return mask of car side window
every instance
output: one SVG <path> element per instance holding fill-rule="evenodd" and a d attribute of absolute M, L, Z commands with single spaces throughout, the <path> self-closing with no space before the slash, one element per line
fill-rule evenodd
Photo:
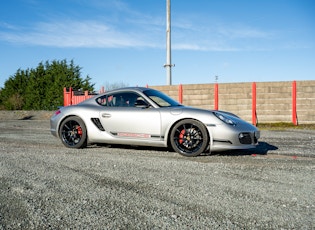
<path fill-rule="evenodd" d="M 97 98 L 96 97 L 96 101 L 99 105 L 104 106 L 114 106 L 113 103 L 114 103 L 113 100 L 113 95 L 105 95 L 101 96 Z"/>
<path fill-rule="evenodd" d="M 107 104 L 107 102 L 106 95 L 104 95 L 102 96 L 97 98 L 96 101 L 99 105 L 104 106 L 108 105 Z"/>
<path fill-rule="evenodd" d="M 96 99 L 96 101 L 99 105 L 103 106 L 112 107 L 136 107 L 136 105 L 140 102 L 138 101 L 143 101 L 143 103 L 146 103 L 144 98 L 135 93 L 131 92 L 125 92 L 123 93 L 116 93 L 112 94 L 104 95 Z"/>

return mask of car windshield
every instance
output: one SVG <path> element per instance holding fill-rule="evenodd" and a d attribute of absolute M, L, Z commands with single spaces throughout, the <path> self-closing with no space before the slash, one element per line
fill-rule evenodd
<path fill-rule="evenodd" d="M 181 104 L 176 101 L 163 93 L 156 90 L 148 89 L 149 90 L 145 90 L 143 93 L 147 96 L 159 106 L 162 107 L 167 107 L 180 106 Z"/>

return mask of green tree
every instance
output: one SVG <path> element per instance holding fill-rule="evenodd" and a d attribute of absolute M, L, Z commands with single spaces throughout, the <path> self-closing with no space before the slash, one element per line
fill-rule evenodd
<path fill-rule="evenodd" d="M 18 69 L 15 75 L 16 76 L 12 76 L 4 83 L 4 87 L 5 88 L 1 89 L 0 95 L 0 99 L 1 107 L 11 110 L 14 109 L 18 109 L 14 100 L 14 98 L 19 98 L 20 102 L 19 101 L 20 106 L 17 106 L 22 108 L 23 105 L 25 101 L 25 93 L 24 88 L 25 90 L 25 84 L 26 86 L 29 79 L 28 76 L 28 70 L 24 71 L 25 70 Z"/>
<path fill-rule="evenodd" d="M 91 79 L 88 75 L 84 78 L 81 77 L 81 67 L 74 64 L 73 60 L 68 64 L 66 60 L 58 61 L 55 60 L 51 62 L 47 61 L 44 63 L 40 63 L 35 69 L 19 70 L 4 83 L 4 88 L 0 90 L 0 107 L 9 110 L 15 109 L 36 110 L 54 110 L 58 106 L 63 105 L 63 91 L 64 87 L 72 87 L 74 90 L 79 89 L 91 91 L 94 91 L 94 84 L 91 84 Z"/>

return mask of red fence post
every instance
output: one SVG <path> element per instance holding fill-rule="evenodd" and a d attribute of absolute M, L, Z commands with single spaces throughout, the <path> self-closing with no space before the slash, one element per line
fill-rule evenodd
<path fill-rule="evenodd" d="M 88 95 L 89 91 L 87 89 L 84 93 L 84 100 L 88 99 L 89 97 L 89 93 Z"/>
<path fill-rule="evenodd" d="M 214 105 L 215 103 L 214 109 L 217 110 L 218 110 L 218 102 L 219 98 L 218 94 L 219 90 L 218 83 L 215 83 L 214 98 Z"/>
<path fill-rule="evenodd" d="M 182 105 L 183 99 L 183 88 L 181 83 L 179 86 L 178 93 L 179 101 Z"/>
<path fill-rule="evenodd" d="M 256 126 L 257 124 L 257 120 L 256 105 L 256 84 L 254 81 L 252 84 L 252 124 Z"/>
<path fill-rule="evenodd" d="M 293 124 L 297 126 L 298 125 L 297 116 L 297 105 L 296 107 L 297 101 L 297 88 L 296 81 L 293 81 L 292 84 L 292 120 Z"/>
<path fill-rule="evenodd" d="M 64 106 L 68 106 L 72 104 L 72 89 L 70 86 L 69 91 L 68 93 L 66 86 L 65 88 L 64 86 L 64 94 L 63 92 L 64 96 Z"/>
<path fill-rule="evenodd" d="M 71 88 L 71 105 L 77 104 L 76 101 L 76 95 L 75 97 L 74 92 Z"/>

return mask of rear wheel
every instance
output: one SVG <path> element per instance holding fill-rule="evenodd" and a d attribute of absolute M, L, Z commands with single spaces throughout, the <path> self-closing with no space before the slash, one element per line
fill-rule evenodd
<path fill-rule="evenodd" d="M 87 146 L 87 136 L 86 127 L 82 119 L 78 117 L 74 116 L 65 119 L 61 124 L 59 134 L 62 142 L 66 147 L 71 148 L 83 148 Z"/>
<path fill-rule="evenodd" d="M 207 132 L 206 128 L 201 122 L 191 119 L 186 119 L 176 123 L 171 132 L 170 138 L 170 142 L 173 149 L 181 155 L 190 157 L 197 156 L 204 152 L 209 142 L 209 136 Z"/>

